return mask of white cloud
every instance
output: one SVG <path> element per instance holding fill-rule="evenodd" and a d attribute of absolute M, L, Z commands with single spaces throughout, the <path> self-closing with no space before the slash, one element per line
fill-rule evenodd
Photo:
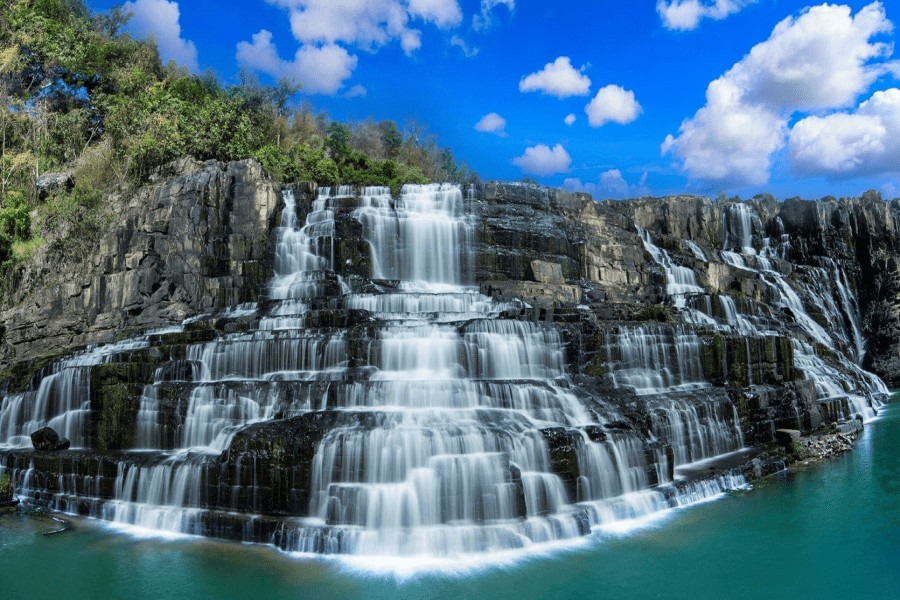
<path fill-rule="evenodd" d="M 696 113 L 694 117 L 682 123 L 679 137 L 667 136 L 662 145 L 663 154 L 671 153 L 681 159 L 681 169 L 694 178 L 719 182 L 737 182 L 750 185 L 759 185 L 768 181 L 772 154 L 783 146 L 787 127 L 786 121 L 767 107 L 740 102 L 740 94 L 730 82 L 721 79 L 712 83 L 707 91 L 707 104 Z"/>
<path fill-rule="evenodd" d="M 283 8 L 288 12 L 292 35 L 300 45 L 292 62 L 279 59 L 267 31 L 267 39 L 257 39 L 262 32 L 255 35 L 252 42 L 238 43 L 238 61 L 245 66 L 256 68 L 267 73 L 287 73 L 304 84 L 303 92 L 310 93 L 334 94 L 352 74 L 357 64 L 357 59 L 348 48 L 374 52 L 393 42 L 397 42 L 406 54 L 410 55 L 422 46 L 422 31 L 409 25 L 411 21 L 433 25 L 441 29 L 449 29 L 461 25 L 463 15 L 458 0 L 265 0 L 270 4 Z M 311 59 L 317 56 L 324 60 L 322 74 L 317 74 Z"/>
<path fill-rule="evenodd" d="M 642 112 L 640 104 L 636 101 L 634 92 L 615 85 L 607 85 L 599 90 L 597 94 L 585 108 L 590 125 L 594 127 L 599 127 L 609 122 L 614 122 L 620 124 L 626 124 L 635 121 Z"/>
<path fill-rule="evenodd" d="M 458 47 L 466 58 L 473 58 L 478 55 L 479 50 L 478 48 L 469 46 L 464 39 L 457 35 L 453 35 L 450 40 L 450 44 L 453 46 Z"/>
<path fill-rule="evenodd" d="M 293 61 L 286 61 L 280 58 L 272 41 L 272 34 L 265 29 L 252 36 L 252 43 L 240 42 L 237 46 L 237 60 L 242 66 L 258 70 L 276 78 L 287 78 L 302 85 L 301 91 L 308 94 L 335 94 L 352 74 L 357 64 L 357 57 L 351 55 L 342 47 L 332 44 L 319 47 L 306 45 L 302 46 L 296 51 Z"/>
<path fill-rule="evenodd" d="M 584 192 L 590 194 L 595 198 L 614 198 L 637 197 L 649 195 L 650 191 L 646 184 L 647 175 L 645 171 L 636 184 L 629 184 L 618 169 L 610 169 L 600 174 L 599 183 L 585 182 L 577 178 L 565 178 L 562 188 L 574 192 Z"/>
<path fill-rule="evenodd" d="M 569 56 L 560 56 L 554 62 L 546 64 L 542 70 L 523 77 L 520 81 L 519 88 L 520 92 L 529 92 L 538 91 L 561 98 L 572 96 L 583 96 L 589 94 L 591 80 L 580 71 L 573 68 Z"/>
<path fill-rule="evenodd" d="M 198 55 L 194 42 L 181 38 L 180 11 L 178 2 L 165 0 L 135 0 L 124 3 L 123 9 L 133 15 L 126 26 L 132 35 L 139 39 L 152 36 L 156 41 L 160 56 L 163 61 L 173 60 L 177 63 L 183 65 L 193 72 L 199 72 Z"/>
<path fill-rule="evenodd" d="M 721 20 L 739 11 L 757 0 L 657 0 L 656 9 L 662 20 L 664 26 L 671 30 L 692 30 L 698 27 L 701 20 L 707 18 L 715 20 Z"/>
<path fill-rule="evenodd" d="M 610 190 L 618 194 L 624 194 L 628 189 L 628 184 L 623 177 L 621 173 L 618 169 L 611 169 L 600 174 L 600 186 Z"/>
<path fill-rule="evenodd" d="M 506 123 L 505 119 L 495 112 L 491 112 L 482 117 L 475 126 L 475 129 L 480 132 L 493 133 L 502 136 L 506 135 L 505 131 Z"/>
<path fill-rule="evenodd" d="M 575 114 L 571 113 L 565 117 L 564 121 L 566 125 L 570 125 L 574 124 L 577 119 Z"/>
<path fill-rule="evenodd" d="M 374 51 L 394 40 L 399 40 L 404 51 L 409 54 L 421 46 L 421 31 L 409 27 L 410 18 L 434 24 L 440 28 L 449 28 L 461 24 L 462 13 L 457 0 L 411 0 L 405 2 L 391 0 L 266 0 L 270 3 L 289 10 L 292 35 L 303 44 L 345 44 L 369 51 Z"/>
<path fill-rule="evenodd" d="M 542 143 L 526 149 L 523 155 L 514 159 L 513 164 L 521 168 L 524 173 L 545 176 L 568 171 L 572 161 L 570 156 L 561 144 L 556 144 L 552 149 Z"/>
<path fill-rule="evenodd" d="M 768 182 L 773 153 L 784 146 L 791 115 L 796 112 L 818 111 L 849 106 L 881 75 L 894 69 L 894 64 L 884 61 L 891 53 L 891 45 L 869 41 L 873 36 L 892 31 L 881 2 L 873 2 L 851 17 L 850 7 L 825 4 L 804 10 L 798 17 L 788 17 L 777 25 L 768 40 L 754 46 L 748 54 L 707 88 L 705 106 L 681 124 L 678 137 L 668 136 L 662 145 L 662 151 L 673 155 L 690 177 L 711 182 L 752 185 Z"/>
<path fill-rule="evenodd" d="M 493 9 L 499 6 L 506 6 L 512 12 L 515 7 L 515 0 L 481 0 L 481 14 L 473 16 L 472 26 L 476 31 L 488 28 L 492 22 L 492 13 Z"/>
<path fill-rule="evenodd" d="M 457 0 L 409 0 L 408 9 L 411 16 L 415 18 L 420 18 L 427 22 L 432 22 L 440 28 L 445 29 L 457 26 L 462 22 L 462 12 Z"/>
<path fill-rule="evenodd" d="M 398 38 L 402 47 L 407 54 L 419 48 L 421 31 L 408 28 L 410 13 L 398 0 L 266 0 L 271 3 L 288 9 L 292 33 L 297 40 L 303 44 L 325 45 L 342 43 L 369 51 L 373 51 Z"/>
<path fill-rule="evenodd" d="M 350 99 L 358 97 L 365 97 L 367 94 L 367 90 L 362 84 L 358 84 L 351 87 L 344 95 L 345 98 Z"/>
<path fill-rule="evenodd" d="M 875 93 L 852 113 L 837 113 L 825 117 L 811 116 L 798 121 L 790 132 L 789 151 L 794 169 L 801 174 L 845 177 L 900 172 L 900 89 L 893 88 Z"/>
<path fill-rule="evenodd" d="M 880 192 L 884 199 L 895 199 L 900 198 L 900 186 L 892 182 L 888 182 L 881 187 Z"/>

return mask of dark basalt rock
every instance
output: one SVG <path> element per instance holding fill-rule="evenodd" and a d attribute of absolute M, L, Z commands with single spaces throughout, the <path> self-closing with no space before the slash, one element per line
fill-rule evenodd
<path fill-rule="evenodd" d="M 0 304 L 0 322 L 5 325 L 0 341 L 0 369 L 10 364 L 90 343 L 108 342 L 127 334 L 165 326 L 204 312 L 256 299 L 269 276 L 269 233 L 274 224 L 278 195 L 276 186 L 266 178 L 259 163 L 251 160 L 228 163 L 182 159 L 160 170 L 148 185 L 127 198 L 108 198 L 102 208 L 109 211 L 107 228 L 98 232 L 95 239 L 85 240 L 86 252 L 70 252 L 69 231 L 47 231 L 45 244 L 15 274 L 17 285 L 9 287 Z"/>
<path fill-rule="evenodd" d="M 60 438 L 57 432 L 49 427 L 43 427 L 30 435 L 33 446 L 38 452 L 55 452 L 69 449 L 70 441 L 66 438 Z"/>
<path fill-rule="evenodd" d="M 577 499 L 577 484 L 579 473 L 577 448 L 584 442 L 582 436 L 578 431 L 559 427 L 554 427 L 540 430 L 547 444 L 550 456 L 550 462 L 551 470 L 563 481 L 571 499 Z"/>

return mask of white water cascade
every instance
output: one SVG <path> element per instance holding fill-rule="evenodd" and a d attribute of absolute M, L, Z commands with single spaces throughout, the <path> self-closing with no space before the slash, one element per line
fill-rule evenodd
<path fill-rule="evenodd" d="M 795 364 L 815 385 L 818 401 L 823 402 L 843 397 L 848 403 L 851 413 L 839 415 L 845 419 L 857 414 L 865 419 L 872 418 L 881 404 L 880 399 L 888 396 L 888 390 L 880 379 L 858 367 L 865 353 L 859 322 L 859 307 L 849 292 L 846 275 L 830 257 L 822 257 L 828 268 L 808 266 L 796 267 L 797 272 L 804 275 L 804 280 L 790 282 L 773 264 L 776 259 L 784 259 L 790 250 L 790 238 L 783 234 L 783 224 L 776 220 L 780 233 L 776 247 L 768 237 L 762 240 L 762 251 L 758 253 L 752 244 L 753 222 L 758 218 L 747 203 L 727 204 L 723 211 L 723 228 L 722 255 L 724 262 L 736 268 L 756 273 L 759 280 L 769 288 L 772 303 L 812 341 L 832 351 L 842 347 L 855 359 L 856 364 L 847 365 L 850 375 L 838 371 L 819 356 L 811 343 L 798 339 L 793 340 Z M 726 307 L 729 322 L 742 334 L 765 334 L 748 319 Z M 747 258 L 756 263 L 756 268 L 748 264 Z M 729 300 L 722 300 L 727 304 L 734 304 Z M 819 314 L 818 320 L 811 312 Z"/>
<path fill-rule="evenodd" d="M 836 351 L 851 347 L 858 361 L 864 354 L 858 312 L 846 275 L 836 263 L 798 269 L 798 282 L 779 272 L 782 258 L 765 239 L 754 250 L 752 206 L 728 210 L 721 257 L 769 294 L 765 310 L 748 296 L 706 293 L 693 269 L 679 264 L 639 227 L 643 247 L 664 272 L 678 322 L 602 324 L 589 342 L 599 392 L 570 376 L 574 337 L 520 302 L 492 300 L 475 286 L 475 223 L 471 198 L 453 185 L 406 186 L 397 198 L 386 188 L 323 188 L 300 203 L 287 188 L 279 227 L 274 232 L 274 274 L 259 302 L 200 317 L 175 328 L 88 350 L 51 365 L 34 391 L 5 395 L 0 413 L 0 448 L 26 448 L 30 431 L 48 424 L 73 441 L 82 471 L 40 483 L 33 454 L 18 452 L 12 468 L 22 489 L 51 497 L 50 506 L 156 531 L 268 541 L 288 551 L 399 558 L 440 558 L 539 548 L 714 495 L 744 482 L 741 476 L 685 477 L 681 468 L 742 449 L 745 440 L 737 407 L 703 369 L 711 340 L 732 336 L 745 350 L 750 387 L 761 383 L 750 359 L 752 339 L 781 335 L 780 312 L 795 326 L 794 365 L 815 382 L 818 399 L 848 398 L 848 414 L 873 415 L 866 398 L 886 391 L 878 379 L 853 366 L 841 371 L 820 355 L 818 345 Z M 120 360 L 128 353 L 168 347 L 172 355 L 146 370 L 131 448 L 90 458 L 91 368 Z M 685 239 L 686 262 L 718 260 L 718 251 Z M 293 453 L 304 457 L 301 467 L 278 461 Z M 344 244 L 362 248 L 351 265 Z M 564 318 L 587 318 L 584 306 Z M 363 239 L 340 239 L 350 229 Z"/>
<path fill-rule="evenodd" d="M 406 186 L 398 199 L 385 188 L 322 188 L 300 227 L 293 193 L 284 190 L 285 207 L 276 234 L 274 272 L 263 304 L 241 306 L 221 316 L 244 324 L 233 332 L 185 345 L 183 356 L 157 367 L 141 396 L 132 451 L 123 453 L 109 482 L 98 476 L 60 480 L 53 505 L 66 511 L 79 498 L 92 497 L 90 514 L 118 523 L 174 533 L 213 534 L 235 515 L 226 511 L 238 504 L 265 507 L 267 491 L 255 483 L 254 456 L 233 456 L 232 442 L 245 429 L 322 415 L 334 421 L 310 450 L 309 479 L 295 484 L 308 498 L 295 516 L 281 517 L 272 541 L 288 551 L 386 556 L 448 557 L 532 547 L 585 535 L 592 529 L 688 503 L 743 483 L 739 476 L 672 481 L 673 468 L 735 450 L 744 444 L 734 406 L 711 396 L 692 402 L 665 398 L 664 393 L 704 388 L 697 335 L 678 328 L 622 328 L 608 339 L 606 351 L 618 369 L 612 383 L 645 395 L 660 394 L 652 413 L 651 446 L 614 405 L 586 397 L 569 378 L 563 341 L 555 327 L 503 316 L 520 314 L 521 304 L 495 302 L 472 287 L 474 227 L 463 192 L 456 186 Z M 61 361 L 36 393 L 6 396 L 0 419 L 0 441 L 24 446 L 35 425 L 73 423 L 59 427 L 77 444 L 84 444 L 77 418 L 88 395 L 82 365 L 99 364 L 124 346 Z M 370 249 L 371 279 L 362 289 L 338 275 L 336 219 L 355 218 Z M 700 290 L 689 268 L 677 266 L 642 233 L 642 239 L 668 274 L 670 293 L 677 298 Z M 360 319 L 360 328 L 321 325 L 323 313 Z M 244 522 L 246 532 L 266 521 L 261 514 Z M 147 347 L 149 337 L 129 342 L 136 348 Z M 245 482 L 230 488 L 214 481 Z M 107 484 L 112 497 L 100 499 Z M 190 332 L 190 323 L 172 333 Z"/>
<path fill-rule="evenodd" d="M 665 270 L 667 280 L 666 293 L 673 298 L 676 307 L 682 308 L 686 307 L 686 295 L 703 293 L 704 289 L 697 284 L 696 275 L 692 269 L 674 263 L 668 253 L 654 244 L 649 233 L 641 227 L 637 227 L 638 233 L 645 248 L 659 265 Z"/>

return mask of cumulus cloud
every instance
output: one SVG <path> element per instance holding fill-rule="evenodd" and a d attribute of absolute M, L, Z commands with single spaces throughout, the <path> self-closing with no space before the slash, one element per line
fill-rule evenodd
<path fill-rule="evenodd" d="M 411 11 L 398 0 L 382 0 L 378 1 L 364 0 L 267 0 L 271 3 L 288 10 L 292 32 L 297 41 L 309 45 L 345 44 L 369 51 L 373 51 L 398 38 L 404 51 L 409 54 L 421 46 L 421 31 L 408 27 Z M 423 10 L 431 3 L 423 2 Z M 422 15 L 423 20 L 429 20 Z"/>
<path fill-rule="evenodd" d="M 561 98 L 572 96 L 583 96 L 589 93 L 591 81 L 587 76 L 572 66 L 570 58 L 566 56 L 560 56 L 553 62 L 549 63 L 541 70 L 523 77 L 520 81 L 519 88 L 520 92 L 531 92 L 538 91 Z"/>
<path fill-rule="evenodd" d="M 594 127 L 599 127 L 609 122 L 614 122 L 620 124 L 626 124 L 632 122 L 638 118 L 642 111 L 640 104 L 636 101 L 634 92 L 615 85 L 607 85 L 599 90 L 597 94 L 585 108 L 590 125 Z"/>
<path fill-rule="evenodd" d="M 796 123 L 790 133 L 788 145 L 793 167 L 797 172 L 808 175 L 822 175 L 834 177 L 848 177 L 900 172 L 900 89 L 893 88 L 876 92 L 853 112 L 832 114 L 824 117 L 812 116 L 803 119 Z"/>
<path fill-rule="evenodd" d="M 491 24 L 493 19 L 492 14 L 495 7 L 502 6 L 506 6 L 510 12 L 515 9 L 515 0 L 481 0 L 481 13 L 473 16 L 472 26 L 476 31 L 488 28 Z"/>
<path fill-rule="evenodd" d="M 739 11 L 757 0 L 657 0 L 656 9 L 662 20 L 664 27 L 671 30 L 692 30 L 697 28 L 701 20 L 706 19 L 721 20 Z"/>
<path fill-rule="evenodd" d="M 506 135 L 505 131 L 506 123 L 505 119 L 495 112 L 492 112 L 485 115 L 476 123 L 475 128 L 478 132 L 493 133 L 502 136 Z"/>
<path fill-rule="evenodd" d="M 445 29 L 457 26 L 462 22 L 462 12 L 457 0 L 409 0 L 408 9 L 410 15 L 414 18 L 419 18 L 427 22 L 431 22 L 440 28 Z"/>
<path fill-rule="evenodd" d="M 568 171 L 572 161 L 571 157 L 561 144 L 556 144 L 552 149 L 546 145 L 540 144 L 526 149 L 523 155 L 514 159 L 513 164 L 521 168 L 524 173 L 542 176 L 547 176 Z"/>
<path fill-rule="evenodd" d="M 772 161 L 772 154 L 783 146 L 788 123 L 778 112 L 763 106 L 743 103 L 739 91 L 728 82 L 720 79 L 712 83 L 707 91 L 707 105 L 702 108 L 690 119 L 681 124 L 679 137 L 667 136 L 662 145 L 662 154 L 672 154 L 681 160 L 681 169 L 691 177 L 707 181 L 728 182 L 756 185 L 767 183 Z"/>
<path fill-rule="evenodd" d="M 577 178 L 566 178 L 563 183 L 563 188 L 569 191 L 590 193 L 594 198 L 615 198 L 636 197 L 649 195 L 649 189 L 646 184 L 647 172 L 643 173 L 638 182 L 631 184 L 626 181 L 619 169 L 610 169 L 600 174 L 598 183 L 584 182 Z"/>
<path fill-rule="evenodd" d="M 152 36 L 156 41 L 160 56 L 165 61 L 172 60 L 186 67 L 193 72 L 199 72 L 198 55 L 194 42 L 181 38 L 180 11 L 178 2 L 165 0 L 135 0 L 124 3 L 123 9 L 133 15 L 126 26 L 133 36 L 140 39 Z"/>
<path fill-rule="evenodd" d="M 412 26 L 411 22 L 431 24 L 441 29 L 449 29 L 461 25 L 463 15 L 458 0 L 265 0 L 288 11 L 292 35 L 300 45 L 292 61 L 281 59 L 275 50 L 271 34 L 265 29 L 256 34 L 250 42 L 240 42 L 237 47 L 237 60 L 243 66 L 257 69 L 274 76 L 289 76 L 303 84 L 304 93 L 334 94 L 352 74 L 357 64 L 357 57 L 347 48 L 375 52 L 391 42 L 397 42 L 408 56 L 421 47 L 422 31 Z M 315 59 L 323 60 L 321 68 L 316 68 Z"/>
<path fill-rule="evenodd" d="M 892 182 L 888 182 L 881 187 L 880 192 L 884 199 L 896 199 L 900 198 L 900 186 Z"/>
<path fill-rule="evenodd" d="M 275 78 L 286 78 L 300 84 L 304 93 L 313 94 L 335 94 L 343 85 L 344 81 L 350 77 L 357 64 L 357 57 L 349 54 L 346 49 L 334 44 L 328 44 L 320 47 L 304 45 L 297 50 L 292 61 L 280 59 L 270 31 L 263 30 L 252 36 L 252 42 L 240 42 L 237 47 L 237 62 L 245 67 L 258 70 Z"/>
<path fill-rule="evenodd" d="M 754 46 L 749 54 L 708 86 L 706 104 L 680 126 L 678 137 L 668 135 L 662 145 L 662 153 L 673 155 L 690 177 L 711 182 L 756 185 L 768 182 L 773 153 L 784 147 L 792 113 L 818 111 L 850 106 L 881 75 L 896 68 L 887 58 L 892 50 L 889 44 L 869 41 L 872 37 L 893 30 L 881 3 L 875 2 L 863 8 L 854 16 L 848 6 L 824 4 L 804 10 L 798 17 L 788 17 L 777 25 L 768 40 Z"/>
<path fill-rule="evenodd" d="M 571 113 L 565 117 L 564 121 L 566 125 L 572 125 L 577 119 L 575 114 Z"/>

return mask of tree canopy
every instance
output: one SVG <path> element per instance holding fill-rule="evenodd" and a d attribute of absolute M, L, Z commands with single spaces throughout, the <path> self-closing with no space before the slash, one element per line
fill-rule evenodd
<path fill-rule="evenodd" d="M 308 104 L 291 103 L 299 88 L 288 80 L 262 86 L 252 75 L 242 74 L 239 85 L 223 86 L 212 73 L 194 75 L 173 63 L 163 64 L 154 43 L 135 40 L 123 30 L 130 16 L 119 7 L 104 14 L 91 14 L 82 0 L 8 0 L 0 4 L 0 248 L 0 264 L 8 265 L 17 257 L 17 245 L 26 251 L 33 238 L 30 215 L 37 212 L 85 220 L 104 193 L 118 187 L 140 185 L 155 169 L 181 156 L 225 161 L 256 157 L 272 177 L 281 182 L 312 180 L 324 185 L 345 184 L 398 186 L 404 182 L 467 181 L 476 176 L 418 126 L 402 131 L 393 121 L 338 123 Z M 74 188 L 46 198 L 39 195 L 36 183 L 41 174 L 57 171 L 74 173 Z"/>

